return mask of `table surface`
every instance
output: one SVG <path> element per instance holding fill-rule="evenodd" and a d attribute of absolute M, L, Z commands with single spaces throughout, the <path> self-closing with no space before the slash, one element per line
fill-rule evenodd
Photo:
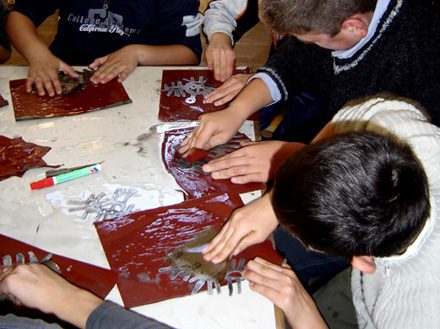
<path fill-rule="evenodd" d="M 28 67 L 0 66 L 0 93 L 11 104 L 0 109 L 0 134 L 11 138 L 20 136 L 26 141 L 53 148 L 43 159 L 49 164 L 63 164 L 68 167 L 104 161 L 101 173 L 44 189 L 31 191 L 29 183 L 43 178 L 47 168 L 38 168 L 27 171 L 23 177 L 12 177 L 0 182 L 0 233 L 54 253 L 103 267 L 109 268 L 106 258 L 90 216 L 84 220 L 81 212 L 70 211 L 72 200 L 84 200 L 92 193 L 97 194 L 103 191 L 108 197 L 118 188 L 135 188 L 136 194 L 129 199 L 129 204 L 134 204 L 136 210 L 150 209 L 183 201 L 183 196 L 173 178 L 164 169 L 161 158 L 161 130 L 166 129 L 169 124 L 162 125 L 157 118 L 162 71 L 161 67 L 138 67 L 123 84 L 134 103 L 79 115 L 67 117 L 20 121 L 15 122 L 8 80 L 26 78 Z M 206 292 L 138 307 L 134 310 L 179 328 L 276 328 L 273 304 L 263 297 L 251 291 L 245 280 L 242 295 L 228 296 L 226 287 L 222 287 L 222 294 L 209 296 Z M 248 121 L 241 130 L 253 138 L 253 125 Z M 122 303 L 116 286 L 107 298 Z M 253 193 L 245 197 L 253 198 Z"/>

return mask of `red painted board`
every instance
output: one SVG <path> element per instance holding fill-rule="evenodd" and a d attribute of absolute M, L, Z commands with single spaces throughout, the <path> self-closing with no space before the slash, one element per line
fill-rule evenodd
<path fill-rule="evenodd" d="M 233 151 L 240 148 L 240 142 L 249 140 L 245 134 L 238 133 L 226 144 L 212 148 L 204 159 L 193 162 L 180 156 L 177 151 L 178 147 L 191 131 L 191 128 L 184 128 L 165 132 L 162 147 L 162 157 L 167 171 L 171 173 L 180 187 L 184 190 L 188 198 L 197 198 L 208 194 L 221 192 L 242 193 L 264 189 L 265 185 L 261 183 L 237 184 L 232 183 L 229 179 L 216 180 L 211 178 L 211 174 L 203 172 L 202 168 L 203 164 L 220 157 Z"/>
<path fill-rule="evenodd" d="M 194 283 L 187 282 L 180 278 L 171 281 L 168 273 L 159 273 L 159 269 L 171 265 L 165 256 L 194 238 L 208 227 L 219 230 L 234 209 L 242 205 L 241 199 L 237 195 L 221 194 L 216 194 L 170 206 L 130 214 L 121 219 L 104 221 L 95 223 L 96 228 L 111 268 L 119 273 L 118 286 L 125 306 L 129 308 L 181 296 L 189 295 L 193 289 Z M 243 257 L 247 260 L 258 255 L 277 263 L 281 263 L 282 259 L 274 250 L 271 241 L 266 242 L 249 248 L 234 258 L 238 259 Z"/>
<path fill-rule="evenodd" d="M 200 115 L 205 113 L 214 112 L 226 108 L 227 104 L 216 106 L 211 103 L 204 103 L 204 96 L 200 93 L 204 90 L 213 90 L 222 85 L 222 82 L 215 80 L 211 70 L 200 70 L 189 69 L 185 70 L 164 70 L 162 76 L 162 81 L 160 97 L 159 119 L 166 122 L 179 121 L 196 121 Z M 235 74 L 244 73 L 249 74 L 250 70 L 248 67 L 243 69 L 237 69 Z M 190 91 L 196 94 L 192 102 L 187 100 L 191 96 Z M 253 115 L 249 120 L 257 120 L 257 115 Z M 180 91 L 177 90 L 180 85 Z"/>
<path fill-rule="evenodd" d="M 116 283 L 116 273 L 110 270 L 106 269 L 65 257 L 59 255 L 53 254 L 52 260 L 58 265 L 61 270 L 62 276 L 72 283 L 82 288 L 89 290 L 101 298 L 105 298 L 112 289 Z M 25 259 L 28 264 L 29 261 L 28 252 L 32 251 L 39 260 L 45 257 L 49 252 L 25 243 L 0 234 L 0 258 L 6 255 L 10 255 L 15 263 L 15 255 L 18 253 L 25 255 Z"/>
<path fill-rule="evenodd" d="M 185 156 L 185 160 L 189 161 L 190 162 L 195 162 L 200 161 L 208 157 L 209 153 L 209 151 L 202 149 L 196 148 L 192 148 L 188 151 L 188 155 Z"/>
<path fill-rule="evenodd" d="M 26 79 L 20 79 L 9 81 L 12 100 L 16 121 L 20 120 L 44 118 L 67 116 L 80 114 L 103 109 L 132 102 L 122 84 L 115 79 L 105 84 L 94 84 L 88 81 L 85 86 L 66 95 L 47 96 L 40 96 L 35 92 L 27 93 L 25 87 Z"/>
<path fill-rule="evenodd" d="M 4 136 L 0 136 L 0 181 L 13 176 L 17 176 L 21 177 L 28 169 L 39 167 L 59 167 L 59 165 L 54 166 L 47 165 L 45 161 L 42 158 L 51 148 L 27 142 L 20 137 L 11 139 Z"/>

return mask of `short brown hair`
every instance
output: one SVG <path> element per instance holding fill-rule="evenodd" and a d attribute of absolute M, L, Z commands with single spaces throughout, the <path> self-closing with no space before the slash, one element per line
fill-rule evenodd
<path fill-rule="evenodd" d="M 260 19 L 273 30 L 278 33 L 285 34 L 302 34 L 310 32 L 325 33 L 333 36 L 339 33 L 343 21 L 353 15 L 359 13 L 365 13 L 370 11 L 374 11 L 377 0 L 259 0 L 259 11 Z"/>

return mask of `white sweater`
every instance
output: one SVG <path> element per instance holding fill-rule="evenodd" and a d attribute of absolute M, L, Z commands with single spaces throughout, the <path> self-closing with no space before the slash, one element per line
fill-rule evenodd
<path fill-rule="evenodd" d="M 431 212 L 430 217 L 423 230 L 411 247 L 402 255 L 383 258 L 375 258 L 376 268 L 375 274 L 362 274 L 355 268 L 352 273 L 352 286 L 353 300 L 356 310 L 360 329 L 368 328 L 399 329 L 440 328 L 440 222 L 437 218 L 436 209 L 440 209 L 440 128 L 430 124 L 422 113 L 414 106 L 403 100 L 388 100 L 381 98 L 376 98 L 358 105 L 348 105 L 336 114 L 332 122 L 336 123 L 338 132 L 365 130 L 374 131 L 379 133 L 390 132 L 409 144 L 423 165 L 428 178 L 431 201 Z"/>

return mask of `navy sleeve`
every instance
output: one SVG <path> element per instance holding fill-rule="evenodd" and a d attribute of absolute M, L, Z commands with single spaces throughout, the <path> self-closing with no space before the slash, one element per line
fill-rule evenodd
<path fill-rule="evenodd" d="M 163 44 L 178 44 L 186 46 L 193 50 L 200 60 L 201 57 L 202 49 L 200 37 L 201 28 L 203 21 L 203 17 L 199 12 L 199 1 L 189 0 L 159 0 L 158 4 L 159 8 L 159 20 L 157 28 L 157 32 L 160 36 Z"/>
<path fill-rule="evenodd" d="M 144 317 L 134 312 L 127 310 L 120 306 L 108 301 L 106 301 L 99 306 L 92 312 L 87 320 L 86 329 L 110 329 L 114 328 L 135 329 L 169 329 L 173 327 L 167 325 L 150 318 Z"/>
<path fill-rule="evenodd" d="M 34 24 L 38 27 L 42 23 L 43 23 L 46 18 L 50 16 L 55 12 L 58 7 L 58 1 L 54 0 L 41 0 L 37 1 L 33 0 L 16 0 L 13 10 L 21 13 L 25 15 L 32 20 Z"/>
<path fill-rule="evenodd" d="M 321 80 L 321 73 L 325 70 L 324 66 L 328 66 L 330 55 L 330 51 L 319 47 L 313 44 L 305 44 L 299 41 L 294 37 L 289 37 L 281 46 L 276 53 L 271 56 L 265 66 L 256 71 L 268 74 L 276 84 L 283 100 L 287 100 L 289 96 L 293 96 L 305 90 L 314 91 Z"/>

